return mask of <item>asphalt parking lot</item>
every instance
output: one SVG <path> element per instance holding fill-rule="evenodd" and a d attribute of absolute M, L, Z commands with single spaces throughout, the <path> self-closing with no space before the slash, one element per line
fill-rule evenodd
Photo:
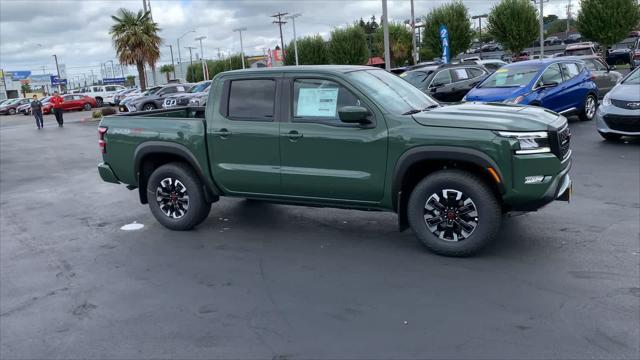
<path fill-rule="evenodd" d="M 139 204 L 136 192 L 99 180 L 96 122 L 81 122 L 90 112 L 65 113 L 66 125 L 60 130 L 51 115 L 45 117 L 45 130 L 37 131 L 32 116 L 0 116 L 0 359 L 105 358 L 262 358 L 281 359 L 320 358 L 591 358 L 636 359 L 640 356 L 640 139 L 611 144 L 601 140 L 592 122 L 571 121 L 574 163 L 572 173 L 576 191 L 571 203 L 553 203 L 540 211 L 507 217 L 497 242 L 479 256 L 463 259 L 445 258 L 426 251 L 409 231 L 398 233 L 394 214 L 274 205 L 227 198 L 215 204 L 207 221 L 192 232 L 171 232 L 156 223 L 147 207 Z M 140 231 L 124 231 L 119 228 L 134 221 L 145 225 Z"/>

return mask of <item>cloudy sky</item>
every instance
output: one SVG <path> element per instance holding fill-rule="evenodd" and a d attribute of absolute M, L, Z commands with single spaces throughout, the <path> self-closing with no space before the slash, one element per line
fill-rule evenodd
<path fill-rule="evenodd" d="M 234 28 L 247 26 L 243 39 L 247 55 L 261 54 L 264 48 L 272 48 L 280 42 L 278 29 L 270 16 L 277 12 L 302 13 L 295 23 L 298 36 L 319 34 L 326 38 L 333 28 L 347 25 L 360 18 L 366 19 L 372 15 L 379 19 L 382 11 L 380 0 L 290 0 L 286 1 L 258 0 L 151 0 L 153 19 L 159 23 L 164 44 L 172 44 L 177 59 L 176 39 L 188 30 L 196 30 L 181 41 L 183 62 L 189 56 L 185 46 L 196 46 L 195 36 L 206 36 L 204 54 L 205 58 L 217 58 L 218 47 L 224 53 L 239 52 L 238 34 L 233 32 Z M 113 22 L 110 16 L 120 8 L 135 10 L 142 9 L 142 0 L 0 0 L 0 68 L 6 71 L 30 70 L 38 74 L 54 72 L 53 54 L 57 54 L 60 62 L 66 64 L 68 75 L 73 76 L 91 72 L 99 73 L 100 63 L 116 59 L 108 31 Z M 388 0 L 389 18 L 394 21 L 402 21 L 410 17 L 410 2 L 406 0 Z M 472 15 L 488 12 L 498 0 L 463 0 Z M 448 1 L 432 0 L 415 0 L 416 17 L 426 14 L 430 9 Z M 567 0 L 550 0 L 545 6 L 545 15 L 553 13 L 563 18 Z M 282 26 L 285 44 L 293 37 L 290 22 Z M 160 64 L 171 62 L 169 47 L 164 47 L 161 57 Z"/>

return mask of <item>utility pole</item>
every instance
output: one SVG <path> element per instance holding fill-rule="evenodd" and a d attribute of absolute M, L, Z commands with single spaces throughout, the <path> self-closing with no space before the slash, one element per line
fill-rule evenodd
<path fill-rule="evenodd" d="M 193 63 L 192 50 L 198 48 L 190 46 L 185 47 L 185 48 L 189 50 L 190 56 L 190 65 L 192 72 L 192 79 L 195 83 L 195 70 L 193 67 Z"/>
<path fill-rule="evenodd" d="M 543 5 L 545 1 L 546 0 L 532 0 L 534 3 L 539 2 L 539 7 L 540 7 L 539 11 L 540 37 L 540 58 L 543 58 L 544 54 L 544 9 Z"/>
<path fill-rule="evenodd" d="M 389 38 L 388 17 L 387 4 L 387 0 L 382 0 L 383 16 L 382 15 L 383 26 L 384 48 L 385 69 L 388 71 L 390 70 L 390 55 Z"/>
<path fill-rule="evenodd" d="M 284 21 L 281 20 L 282 16 L 284 16 L 288 14 L 289 13 L 278 13 L 271 16 L 271 17 L 279 19 L 273 21 L 274 24 L 278 24 L 280 33 L 281 44 L 281 48 L 284 55 L 284 44 L 282 30 L 282 25 L 287 23 L 288 22 Z"/>
<path fill-rule="evenodd" d="M 53 54 L 55 55 L 51 55 L 54 57 L 56 68 L 58 83 L 58 92 L 61 93 L 61 81 L 59 67 L 57 57 L 57 55 Z"/>
<path fill-rule="evenodd" d="M 182 65 L 180 47 L 180 40 L 185 36 L 190 33 L 195 32 L 195 30 L 191 30 L 184 33 L 184 34 L 177 39 L 178 57 L 179 55 L 178 63 L 180 68 L 181 78 L 185 79 L 184 78 L 184 74 L 182 69 Z"/>
<path fill-rule="evenodd" d="M 294 48 L 295 56 L 295 63 L 297 67 L 299 64 L 298 58 L 297 39 L 295 22 L 295 18 L 296 18 L 302 15 L 298 13 L 285 17 L 292 20 L 293 34 Z"/>
<path fill-rule="evenodd" d="M 414 4 L 414 0 L 411 0 L 410 4 L 411 6 L 411 18 L 410 23 L 411 27 L 412 39 L 412 47 L 413 53 L 412 55 L 413 65 L 416 65 L 418 61 L 417 52 L 416 38 L 415 31 L 415 21 Z"/>
<path fill-rule="evenodd" d="M 207 72 L 205 68 L 205 62 L 204 58 L 203 45 L 202 40 L 207 38 L 205 37 L 207 36 L 200 36 L 196 38 L 195 39 L 195 40 L 200 42 L 200 46 L 201 52 L 200 57 L 201 55 L 201 61 L 202 65 L 203 75 L 204 80 L 208 80 L 209 77 Z"/>
<path fill-rule="evenodd" d="M 572 14 L 571 11 L 572 6 L 571 1 L 572 0 L 568 0 L 567 9 L 567 19 L 566 30 L 566 34 L 567 36 L 570 30 L 570 23 Z"/>
<path fill-rule="evenodd" d="M 482 35 L 482 18 L 487 18 L 488 16 L 488 14 L 481 14 L 483 15 L 478 15 L 472 16 L 472 19 L 478 19 L 479 21 L 479 37 L 483 36 Z"/>
<path fill-rule="evenodd" d="M 237 32 L 239 32 L 240 39 L 241 55 L 242 64 L 242 68 L 245 69 L 244 53 L 243 49 L 242 32 L 247 30 L 247 27 L 240 27 L 242 28 L 237 28 L 232 31 Z M 230 67 L 231 65 L 231 57 L 229 57 Z"/>
<path fill-rule="evenodd" d="M 220 49 L 219 47 L 215 49 L 217 49 L 218 60 L 221 60 L 221 54 Z"/>
<path fill-rule="evenodd" d="M 175 68 L 175 64 L 174 59 L 172 45 L 170 44 L 165 46 L 170 48 L 171 58 L 173 70 L 173 74 L 174 80 L 176 77 Z"/>

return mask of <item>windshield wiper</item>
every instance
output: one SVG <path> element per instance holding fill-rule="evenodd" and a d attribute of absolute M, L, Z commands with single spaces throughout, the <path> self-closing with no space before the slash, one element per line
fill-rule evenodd
<path fill-rule="evenodd" d="M 407 111 L 403 113 L 401 114 L 403 115 L 410 115 L 415 114 L 421 112 L 421 111 L 422 110 L 412 109 Z"/>

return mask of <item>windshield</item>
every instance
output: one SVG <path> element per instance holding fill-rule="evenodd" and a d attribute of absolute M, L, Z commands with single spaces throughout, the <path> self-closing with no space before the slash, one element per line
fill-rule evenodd
<path fill-rule="evenodd" d="M 530 65 L 522 65 L 520 66 L 502 67 L 487 78 L 479 87 L 484 88 L 520 87 L 523 87 L 527 85 L 539 71 L 539 67 Z"/>
<path fill-rule="evenodd" d="M 204 82 L 197 84 L 187 91 L 189 93 L 194 93 L 203 92 L 207 90 L 211 83 L 210 81 L 206 81 L 208 82 Z"/>
<path fill-rule="evenodd" d="M 412 110 L 420 110 L 439 105 L 438 103 L 418 89 L 402 79 L 394 75 L 383 70 L 366 70 L 347 73 L 347 76 L 365 93 L 389 112 L 397 114 L 402 114 Z"/>
<path fill-rule="evenodd" d="M 409 71 L 411 72 L 406 72 L 401 75 L 401 76 L 404 80 L 417 87 L 420 88 L 424 87 L 424 83 L 428 75 L 428 73 L 427 72 L 419 71 Z"/>
<path fill-rule="evenodd" d="M 640 68 L 638 68 L 629 75 L 628 76 L 627 78 L 622 81 L 623 84 L 632 85 L 640 85 L 640 71 L 637 69 L 640 69 Z"/>

